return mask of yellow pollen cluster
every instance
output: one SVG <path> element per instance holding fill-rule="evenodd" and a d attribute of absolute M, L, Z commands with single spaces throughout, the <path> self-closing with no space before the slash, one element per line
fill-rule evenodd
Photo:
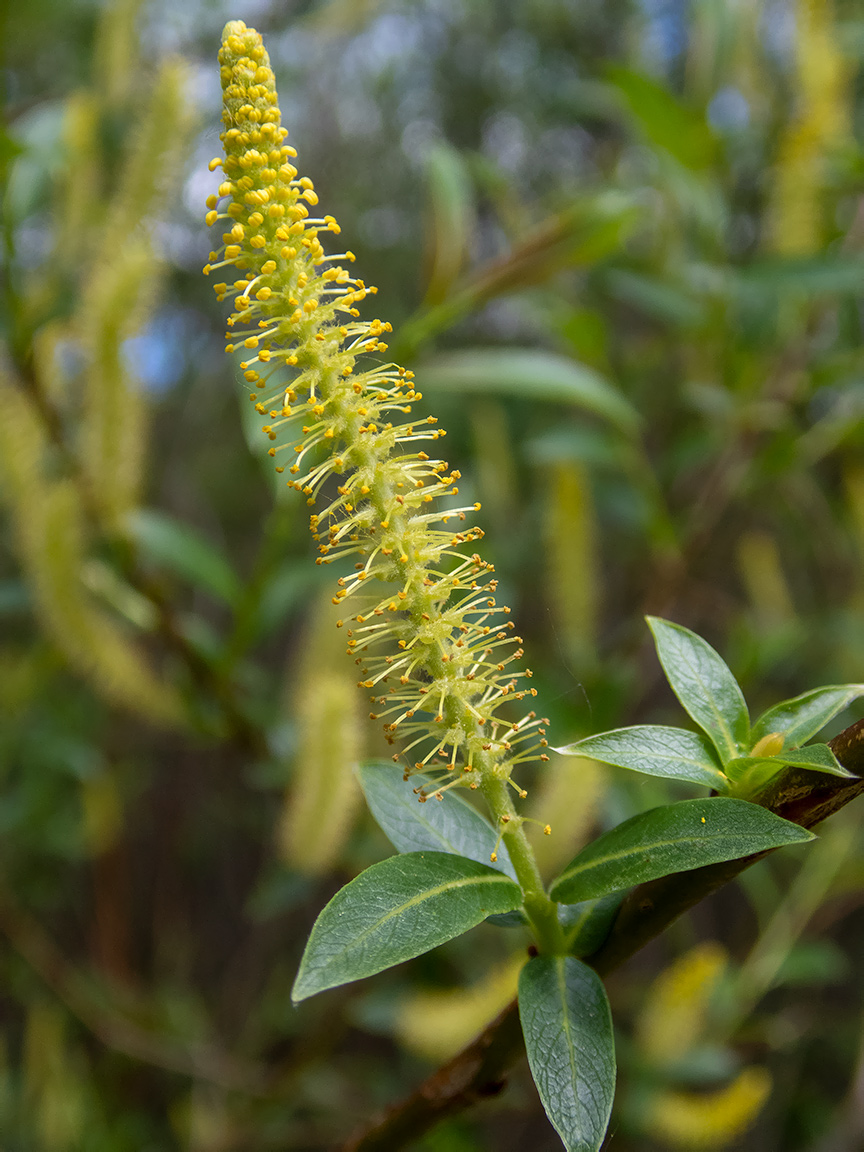
<path fill-rule="evenodd" d="M 457 495 L 459 473 L 420 447 L 445 436 L 432 416 L 410 418 L 414 404 L 421 399 L 410 372 L 381 358 L 391 326 L 381 320 L 361 321 L 356 305 L 377 291 L 344 268 L 354 253 L 326 254 L 320 236 L 341 231 L 332 216 L 311 217 L 309 208 L 318 202 L 311 179 L 299 177 L 280 117 L 273 74 L 259 33 L 234 20 L 226 26 L 219 56 L 224 100 L 224 159 L 211 161 L 211 170 L 221 165 L 226 179 L 208 202 L 207 224 L 225 229 L 203 272 L 231 269 L 214 287 L 218 300 L 232 299 L 227 351 L 245 347 L 251 354 L 241 365 L 278 472 L 287 472 L 288 484 L 324 507 L 310 517 L 322 564 L 354 559 L 353 573 L 339 577 L 334 604 L 353 598 L 359 609 L 345 621 L 348 651 L 358 666 L 361 686 L 372 690 L 373 718 L 382 720 L 389 742 L 404 738 L 407 772 L 438 770 L 434 796 L 459 783 L 477 787 L 484 772 L 508 780 L 515 764 L 545 756 L 545 723 L 532 712 L 516 721 L 500 717 L 501 706 L 537 693 L 519 682 L 532 674 L 512 669 L 523 653 L 507 608 L 497 604 L 494 570 L 472 547 L 483 535 L 465 519 L 480 506 L 452 507 L 442 502 Z M 371 368 L 356 371 L 359 356 L 378 355 Z"/>

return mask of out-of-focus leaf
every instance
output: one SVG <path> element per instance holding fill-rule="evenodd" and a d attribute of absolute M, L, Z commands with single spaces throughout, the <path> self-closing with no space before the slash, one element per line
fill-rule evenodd
<path fill-rule="evenodd" d="M 477 348 L 439 356 L 426 363 L 417 376 L 423 388 L 436 389 L 464 394 L 491 393 L 572 405 L 607 420 L 628 435 L 636 430 L 640 421 L 639 414 L 616 389 L 594 370 L 562 356 L 542 350 L 498 348 Z"/>
<path fill-rule="evenodd" d="M 536 956 L 529 961 L 519 977 L 519 1010 L 530 1068 L 545 1110 L 568 1152 L 597 1152 L 603 1143 L 613 1102 L 616 1076 L 615 1050 L 611 1014 L 603 985 L 596 973 L 574 957 Z"/>
<path fill-rule="evenodd" d="M 426 300 L 429 305 L 438 303 L 445 298 L 451 286 L 460 273 L 467 254 L 473 217 L 472 187 L 465 163 L 459 152 L 449 144 L 439 143 L 430 149 L 426 157 L 426 169 L 432 220 L 431 228 L 432 254 Z"/>
<path fill-rule="evenodd" d="M 405 782 L 400 768 L 393 764 L 372 762 L 361 765 L 356 772 L 373 816 L 398 851 L 403 853 L 425 850 L 453 853 L 496 868 L 516 879 L 508 851 L 503 841 L 496 848 L 497 834 L 489 822 L 474 808 L 452 790 L 443 794 L 441 801 L 431 799 L 421 805 L 415 790 L 422 787 L 430 796 L 436 787 L 433 781 L 421 775 L 415 775 Z M 494 850 L 498 858 L 494 863 L 489 859 Z"/>
<path fill-rule="evenodd" d="M 774 978 L 774 985 L 808 986 L 840 983 L 848 977 L 852 968 L 849 958 L 839 945 L 830 939 L 822 940 L 804 940 L 797 943 L 787 955 Z"/>
<path fill-rule="evenodd" d="M 254 636 L 265 635 L 278 628 L 292 611 L 315 598 L 316 590 L 326 581 L 332 580 L 331 573 L 318 567 L 312 568 L 308 565 L 290 561 L 281 566 L 263 586 L 255 608 Z"/>
<path fill-rule="evenodd" d="M 236 603 L 241 591 L 240 581 L 225 556 L 190 527 L 162 513 L 151 510 L 139 510 L 130 518 L 129 525 L 132 536 L 147 558 L 156 561 L 193 585 L 230 604 Z"/>
<path fill-rule="evenodd" d="M 637 73 L 621 67 L 613 67 L 607 70 L 607 79 L 621 95 L 623 102 L 633 121 L 652 144 L 669 152 L 685 167 L 695 170 L 710 168 L 717 156 L 717 141 L 703 113 L 686 105 L 663 86 L 645 74 Z"/>
<path fill-rule="evenodd" d="M 658 279 L 627 269 L 610 269 L 603 278 L 603 282 L 611 295 L 654 318 L 681 328 L 692 328 L 704 322 L 706 311 L 699 299 L 683 289 L 664 283 Z"/>
<path fill-rule="evenodd" d="M 858 293 L 864 278 L 864 260 L 859 256 L 838 253 L 837 255 L 767 260 L 752 264 L 738 272 L 732 284 L 745 291 L 753 288 L 762 289 L 771 293 L 793 292 L 799 297 L 803 295 L 815 297 L 847 293 Z"/>
<path fill-rule="evenodd" d="M 0 614 L 13 614 L 26 611 L 30 607 L 31 599 L 26 586 L 19 580 L 10 579 L 0 581 Z"/>
<path fill-rule="evenodd" d="M 684 801 L 637 815 L 597 838 L 577 855 L 552 884 L 550 894 L 554 900 L 569 904 L 619 891 L 659 877 L 753 854 L 777 847 L 813 840 L 813 834 L 761 807 L 741 799 L 717 798 Z"/>
<path fill-rule="evenodd" d="M 462 857 L 440 852 L 414 852 L 390 858 L 368 868 L 338 892 L 322 911 L 312 929 L 291 995 L 296 1003 L 324 990 L 366 977 L 419 955 L 467 931 L 491 914 L 510 912 L 519 907 L 523 899 L 518 885 L 497 870 Z"/>

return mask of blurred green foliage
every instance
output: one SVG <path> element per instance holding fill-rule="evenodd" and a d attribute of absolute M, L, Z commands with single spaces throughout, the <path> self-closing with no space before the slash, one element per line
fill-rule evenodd
<path fill-rule="evenodd" d="M 292 1009 L 288 994 L 313 914 L 341 883 L 389 850 L 350 790 L 351 761 L 385 750 L 351 690 L 351 669 L 333 638 L 300 508 L 243 436 L 232 365 L 221 353 L 222 318 L 200 273 L 208 242 L 202 220 L 219 130 L 218 35 L 225 18 L 243 18 L 266 34 L 293 143 L 395 330 L 391 351 L 415 370 L 429 405 L 441 418 L 468 497 L 483 500 L 488 549 L 522 632 L 557 744 L 622 724 L 677 721 L 677 708 L 651 656 L 643 611 L 693 627 L 721 650 L 757 709 L 817 684 L 864 680 L 864 371 L 861 298 L 864 269 L 861 124 L 864 12 L 855 0 L 584 0 L 298 0 L 294 3 L 36 0 L 4 15 L 0 392 L 0 1140 L 5 1149 L 216 1152 L 330 1147 L 469 1036 L 510 994 L 520 936 L 488 926 L 398 970 Z M 622 1052 L 615 1149 L 722 1147 L 849 1152 L 862 1142 L 862 991 L 854 963 L 864 936 L 864 855 L 854 806 L 810 855 L 769 859 L 682 922 L 610 983 Z M 688 788 L 559 760 L 533 783 L 531 810 L 556 829 L 541 845 L 550 876 L 591 834 L 653 804 L 690 795 Z M 556 1148 L 526 1075 L 493 1105 L 424 1139 L 427 1149 Z"/>

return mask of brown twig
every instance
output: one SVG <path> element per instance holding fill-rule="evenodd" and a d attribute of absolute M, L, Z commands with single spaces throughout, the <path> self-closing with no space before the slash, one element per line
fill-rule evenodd
<path fill-rule="evenodd" d="M 13 901 L 9 893 L 0 889 L 0 929 L 11 945 L 79 1021 L 106 1046 L 136 1060 L 231 1090 L 266 1094 L 270 1074 L 268 1069 L 254 1064 L 246 1064 L 211 1042 L 183 1044 L 141 1026 L 106 1005 L 102 999 L 89 991 L 80 971 L 70 966 L 51 937 L 36 920 Z"/>
<path fill-rule="evenodd" d="M 474 1041 L 434 1073 L 410 1095 L 349 1140 L 342 1152 L 395 1152 L 433 1127 L 440 1121 L 501 1090 L 507 1069 L 524 1050 L 515 999 Z M 675 874 L 638 886 L 625 899 L 603 945 L 587 961 L 601 976 L 613 971 L 669 926 L 674 920 L 767 854 L 760 854 Z M 829 744 L 840 762 L 857 776 L 852 780 L 798 769 L 788 769 L 756 798 L 759 804 L 808 829 L 832 815 L 864 791 L 864 719 L 842 732 Z"/>

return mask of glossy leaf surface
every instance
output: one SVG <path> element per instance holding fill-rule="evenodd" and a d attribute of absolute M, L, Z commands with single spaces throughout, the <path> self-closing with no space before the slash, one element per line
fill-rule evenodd
<path fill-rule="evenodd" d="M 688 629 L 657 617 L 646 617 L 655 639 L 659 659 L 669 682 L 680 702 L 694 720 L 710 737 L 724 762 L 747 750 L 749 738 L 749 716 L 741 689 L 728 667 L 719 655 L 705 640 Z"/>
<path fill-rule="evenodd" d="M 368 868 L 337 893 L 320 914 L 309 937 L 292 993 L 295 1003 L 324 990 L 371 975 L 423 953 L 467 931 L 491 914 L 513 911 L 521 905 L 521 891 L 513 881 L 495 869 L 458 856 L 436 852 L 415 852 L 392 857 Z"/>
<path fill-rule="evenodd" d="M 644 725 L 623 728 L 592 736 L 555 750 L 561 754 L 582 756 L 649 775 L 685 780 L 722 790 L 727 783 L 712 744 L 703 735 L 672 727 Z"/>
<path fill-rule="evenodd" d="M 491 866 L 515 879 L 515 873 L 504 841 L 495 848 L 497 834 L 489 822 L 474 808 L 452 790 L 443 794 L 441 801 L 433 799 L 420 803 L 413 789 L 424 786 L 431 792 L 434 788 L 433 782 L 422 775 L 416 775 L 405 781 L 399 768 L 391 763 L 365 763 L 356 771 L 372 815 L 399 853 L 427 850 L 451 853 Z M 497 855 L 496 863 L 489 860 L 494 849 Z"/>
<path fill-rule="evenodd" d="M 605 1137 L 614 1095 L 616 1068 L 611 1014 L 603 985 L 596 973 L 574 957 L 535 956 L 524 968 L 519 978 L 519 1010 L 530 1068 L 546 1113 L 569 1152 L 597 1152 Z"/>
<path fill-rule="evenodd" d="M 864 695 L 864 684 L 848 684 L 818 688 L 782 702 L 763 713 L 754 725 L 751 736 L 752 744 L 774 732 L 784 733 L 786 746 L 790 748 L 799 747 L 814 736 L 832 719 L 855 700 Z"/>
<path fill-rule="evenodd" d="M 684 801 L 637 815 L 596 839 L 574 858 L 550 888 L 552 898 L 568 904 L 614 892 L 670 874 L 749 855 L 788 844 L 809 841 L 814 835 L 796 824 L 786 821 L 764 808 L 741 799 L 716 798 Z"/>

